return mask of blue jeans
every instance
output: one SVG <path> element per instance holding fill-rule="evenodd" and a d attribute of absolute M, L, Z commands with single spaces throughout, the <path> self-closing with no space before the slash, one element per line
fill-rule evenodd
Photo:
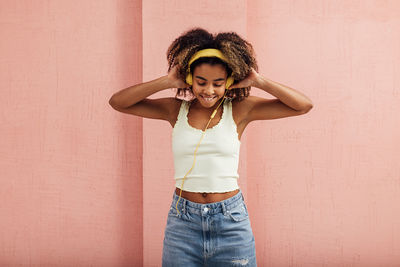
<path fill-rule="evenodd" d="M 165 267 L 219 266 L 257 266 L 256 261 L 255 242 L 246 206 L 241 190 L 235 195 L 225 200 L 218 202 L 204 204 L 192 202 L 186 199 L 181 198 L 178 205 L 179 214 L 175 207 L 179 196 L 174 191 L 172 203 L 168 214 L 167 223 L 164 234 L 162 261 L 162 266 Z"/>

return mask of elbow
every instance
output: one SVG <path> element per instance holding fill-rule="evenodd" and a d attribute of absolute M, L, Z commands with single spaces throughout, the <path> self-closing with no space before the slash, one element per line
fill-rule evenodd
<path fill-rule="evenodd" d="M 118 110 L 118 106 L 115 102 L 115 99 L 111 98 L 110 98 L 109 102 L 108 102 L 111 107 L 116 110 Z"/>
<path fill-rule="evenodd" d="M 311 103 L 308 104 L 308 105 L 301 109 L 302 113 L 307 113 L 313 108 L 313 104 Z"/>
<path fill-rule="evenodd" d="M 114 104 L 112 99 L 110 99 L 109 102 L 108 102 L 111 107 L 114 107 Z"/>
<path fill-rule="evenodd" d="M 113 98 L 112 97 L 110 98 L 108 104 L 109 102 L 109 105 L 113 106 Z"/>
<path fill-rule="evenodd" d="M 110 101 L 108 102 L 110 106 L 114 107 L 117 106 L 115 99 L 112 97 L 108 100 Z"/>

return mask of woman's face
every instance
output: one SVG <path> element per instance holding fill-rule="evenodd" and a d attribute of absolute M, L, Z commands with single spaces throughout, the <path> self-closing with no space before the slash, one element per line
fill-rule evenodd
<path fill-rule="evenodd" d="M 211 65 L 207 63 L 203 63 L 203 64 L 196 66 L 193 72 L 193 79 L 192 90 L 195 96 L 203 107 L 211 108 L 219 104 L 218 100 L 224 96 L 225 91 L 225 87 L 227 76 L 227 72 L 224 66 L 220 64 Z"/>

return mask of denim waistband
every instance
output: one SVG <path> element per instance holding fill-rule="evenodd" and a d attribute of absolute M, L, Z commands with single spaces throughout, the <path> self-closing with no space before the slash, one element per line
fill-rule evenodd
<path fill-rule="evenodd" d="M 188 209 L 191 213 L 200 214 L 198 215 L 204 214 L 204 210 L 209 214 L 223 213 L 225 214 L 227 209 L 228 210 L 232 209 L 244 202 L 244 198 L 241 190 L 239 188 L 239 192 L 233 196 L 227 199 L 218 202 L 208 203 L 199 203 L 193 202 L 181 197 L 177 206 L 179 211 L 185 213 Z M 173 200 L 171 205 L 174 209 L 179 198 L 179 197 L 174 190 L 173 196 Z"/>

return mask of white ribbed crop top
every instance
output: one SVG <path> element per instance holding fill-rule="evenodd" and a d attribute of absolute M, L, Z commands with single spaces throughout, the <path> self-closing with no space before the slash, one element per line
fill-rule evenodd
<path fill-rule="evenodd" d="M 207 129 L 196 153 L 196 161 L 192 170 L 186 177 L 182 190 L 194 192 L 225 192 L 232 191 L 239 188 L 237 181 L 239 177 L 238 172 L 238 167 L 240 147 L 241 142 L 238 138 L 236 123 L 234 122 L 232 114 L 232 102 L 228 99 L 224 99 L 222 116 L 218 124 L 211 128 Z M 172 147 L 174 158 L 174 162 L 176 187 L 181 188 L 183 178 L 193 165 L 194 153 L 203 131 L 195 128 L 189 125 L 187 115 L 192 101 L 182 101 L 177 120 L 172 132 Z"/>

